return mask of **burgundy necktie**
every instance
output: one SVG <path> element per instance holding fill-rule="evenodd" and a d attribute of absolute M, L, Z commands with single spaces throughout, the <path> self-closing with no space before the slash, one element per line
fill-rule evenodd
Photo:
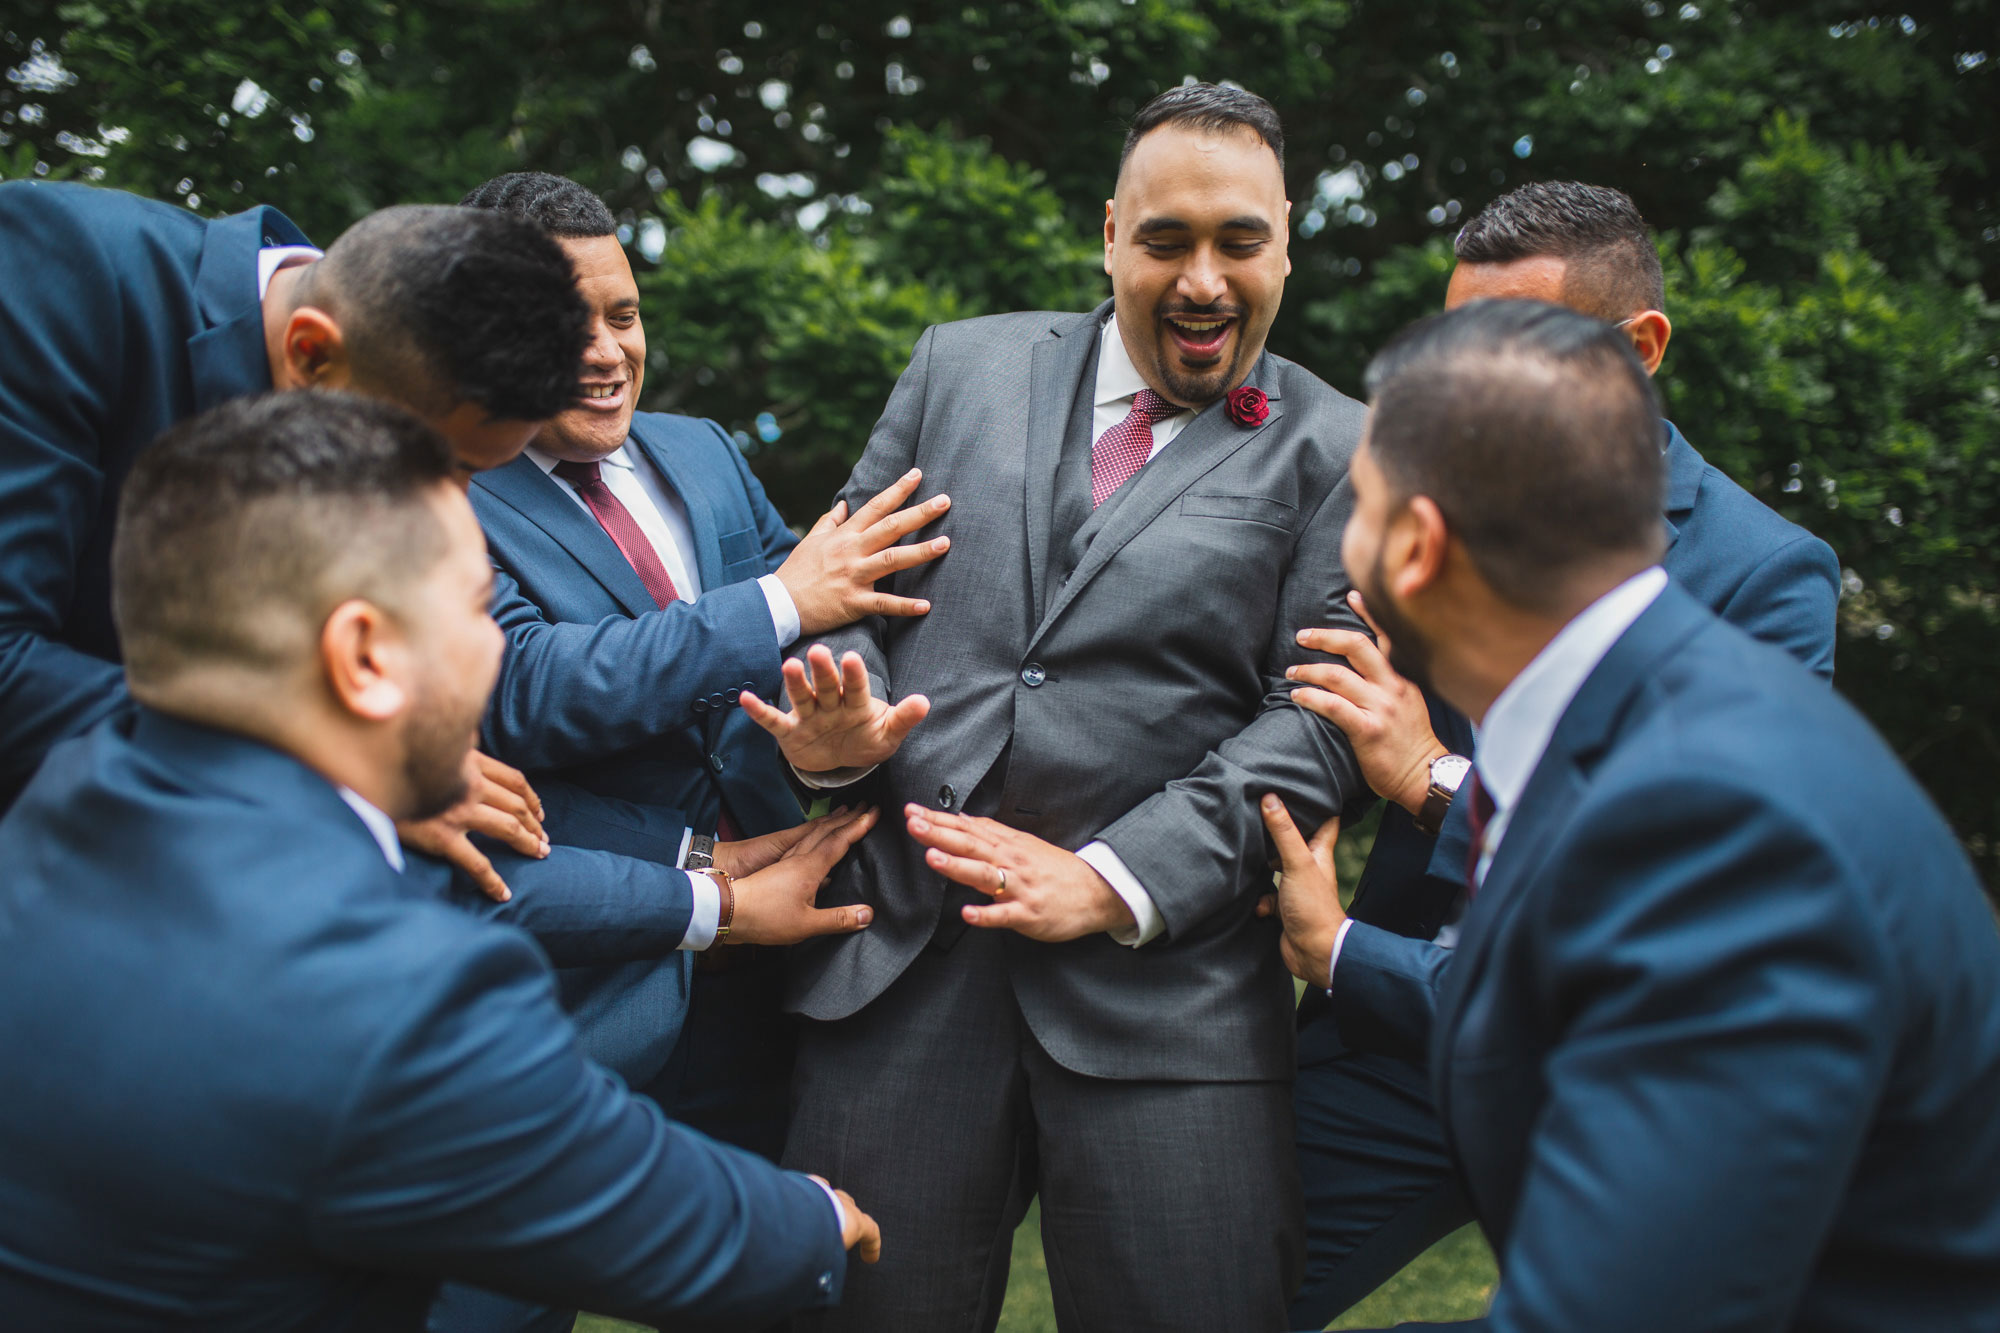
<path fill-rule="evenodd" d="M 564 460 L 556 463 L 552 470 L 556 476 L 570 483 L 626 558 L 647 590 L 662 609 L 681 597 L 659 555 L 630 512 L 602 479 L 598 462 L 584 463 Z"/>
<path fill-rule="evenodd" d="M 1475 768 L 1467 778 L 1468 822 L 1471 838 L 1466 867 L 1467 896 L 1475 895 L 1479 888 L 1478 867 L 1484 852 L 1485 837 L 1491 820 L 1497 809 L 1495 801 L 1483 785 Z"/>
<path fill-rule="evenodd" d="M 1093 508 L 1098 507 L 1138 471 L 1149 458 L 1153 447 L 1153 424 L 1185 410 L 1166 400 L 1149 388 L 1142 388 L 1137 393 L 1131 410 L 1123 420 L 1106 431 L 1093 446 L 1091 475 Z"/>

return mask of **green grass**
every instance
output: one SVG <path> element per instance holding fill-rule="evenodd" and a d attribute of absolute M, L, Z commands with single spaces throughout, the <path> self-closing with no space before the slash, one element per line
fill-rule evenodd
<path fill-rule="evenodd" d="M 1485 1312 L 1498 1278 L 1492 1255 L 1476 1227 L 1469 1226 L 1438 1243 L 1365 1301 L 1329 1327 L 1335 1329 L 1386 1327 L 1405 1320 L 1435 1321 L 1475 1317 Z M 1038 1210 L 1032 1207 L 1014 1239 L 1009 1286 L 998 1327 L 1000 1333 L 1055 1333 L 1056 1327 L 1040 1239 Z M 578 1333 L 636 1333 L 636 1326 L 594 1316 L 584 1316 L 577 1324 Z"/>

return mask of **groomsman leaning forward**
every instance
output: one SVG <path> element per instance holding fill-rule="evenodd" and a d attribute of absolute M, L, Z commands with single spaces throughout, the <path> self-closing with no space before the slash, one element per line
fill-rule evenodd
<path fill-rule="evenodd" d="M 788 1165 L 850 1179 L 899 1239 L 812 1328 L 973 1333 L 996 1324 L 1014 1228 L 1036 1195 L 1059 1323 L 1065 1330 L 1280 1329 L 1299 1270 L 1301 1216 L 1290 1121 L 1293 990 L 1253 904 L 1270 877 L 1257 797 L 1273 788 L 1323 819 L 1364 788 L 1338 731 L 1290 703 L 1286 668 L 1315 656 L 1296 646 L 1295 626 L 1352 618 L 1338 549 L 1362 407 L 1264 347 L 1289 268 L 1281 127 L 1268 103 L 1242 90 L 1189 84 L 1149 103 L 1132 125 L 1103 233 L 1114 298 L 1088 314 L 1013 314 L 936 327 L 921 337 L 844 495 L 854 505 L 917 470 L 927 491 L 951 496 L 952 551 L 889 582 L 933 608 L 921 619 L 867 620 L 785 665 L 790 711 L 744 697 L 810 783 L 872 793 L 893 812 L 842 865 L 821 900 L 872 906 L 871 929 L 795 948 L 790 1001 L 804 1017 Z"/>
<path fill-rule="evenodd" d="M 1718 618 L 1660 568 L 1664 482 L 1655 392 L 1627 336 L 1604 323 L 1539 301 L 1479 301 L 1423 322 L 1385 349 L 1368 374 L 1374 413 L 1351 473 L 1356 499 L 1344 550 L 1369 605 L 1392 631 L 1392 660 L 1481 726 L 1476 768 L 1462 798 L 1471 817 L 1470 897 L 1454 962 L 1437 977 L 1373 987 L 1381 1009 L 1434 1007 L 1430 1082 L 1447 1152 L 1501 1264 L 1500 1288 L 1479 1330 L 1617 1329 L 1622 1333 L 1928 1333 L 2000 1327 L 2000 931 L 1963 850 L 1931 802 L 1858 713 L 1791 655 Z M 1327 827 L 1307 846 L 1275 797 L 1266 806 L 1283 861 L 1284 956 L 1300 977 L 1324 987 L 1341 924 Z M 1370 992 L 1341 986 L 1337 1003 L 1366 1002 Z"/>
<path fill-rule="evenodd" d="M 408 883 L 391 819 L 439 810 L 460 798 L 466 754 L 501 652 L 483 543 L 444 440 L 402 410 L 342 394 L 287 394 L 232 402 L 182 426 L 140 458 L 123 492 L 112 584 L 134 706 L 51 754 L 0 830 L 0 1067 L 11 1071 L 0 1114 L 0 1305 L 9 1329 L 102 1330 L 417 1329 L 439 1277 L 678 1328 L 748 1327 L 839 1298 L 848 1244 L 870 1257 L 880 1237 L 844 1195 L 675 1125 L 581 1056 L 540 952 L 525 935 L 437 903 Z"/>

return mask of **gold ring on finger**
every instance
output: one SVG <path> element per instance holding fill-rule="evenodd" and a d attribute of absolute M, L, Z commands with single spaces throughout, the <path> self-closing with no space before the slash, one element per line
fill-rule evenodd
<path fill-rule="evenodd" d="M 1005 868 L 996 868 L 999 878 L 999 883 L 995 893 L 996 897 L 1005 895 L 1007 886 L 1007 878 Z"/>

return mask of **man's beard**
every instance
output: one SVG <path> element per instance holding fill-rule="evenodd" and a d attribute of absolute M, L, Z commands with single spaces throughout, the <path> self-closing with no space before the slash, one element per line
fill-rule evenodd
<path fill-rule="evenodd" d="M 1245 332 L 1247 321 L 1245 312 L 1239 307 L 1219 305 L 1204 308 L 1178 304 L 1156 311 L 1156 323 L 1159 372 L 1173 402 L 1205 406 L 1221 398 L 1237 380 L 1250 347 Z M 1163 327 L 1166 317 L 1171 315 L 1194 317 L 1230 317 L 1236 322 L 1232 332 L 1233 352 L 1228 360 L 1199 371 L 1186 370 L 1179 364 L 1180 350 Z"/>
<path fill-rule="evenodd" d="M 422 820 L 440 815 L 463 800 L 469 791 L 466 778 L 467 738 L 474 734 L 475 723 L 448 702 L 448 692 L 427 687 L 413 701 L 412 714 L 405 732 L 404 781 L 414 810 L 409 819 Z"/>
<path fill-rule="evenodd" d="M 1381 553 L 1379 548 L 1365 587 L 1358 577 L 1355 586 L 1360 591 L 1369 615 L 1390 640 L 1389 663 L 1394 670 L 1426 692 L 1432 692 L 1430 672 L 1432 657 L 1431 646 L 1387 594 Z"/>

